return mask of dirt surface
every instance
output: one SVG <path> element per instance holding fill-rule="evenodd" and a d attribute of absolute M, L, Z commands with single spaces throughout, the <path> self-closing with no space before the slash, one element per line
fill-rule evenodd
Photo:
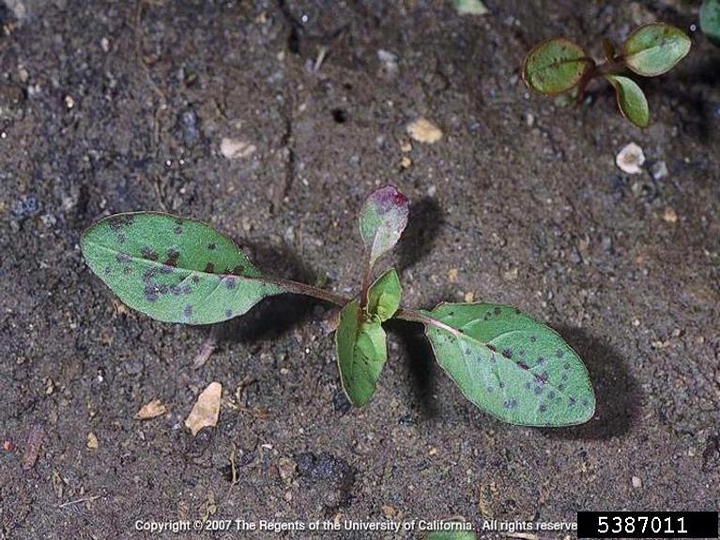
<path fill-rule="evenodd" d="M 523 55 L 538 40 L 560 33 L 589 45 L 597 55 L 602 35 L 621 40 L 635 24 L 658 19 L 689 29 L 697 19 L 697 2 L 487 1 L 488 16 L 458 16 L 450 2 L 132 1 L 7 2 L 0 46 L 0 246 L 0 397 L 0 538 L 307 538 L 313 533 L 240 531 L 151 534 L 141 529 L 153 522 L 209 520 L 401 522 L 462 516 L 478 530 L 488 521 L 573 522 L 577 510 L 717 510 L 720 505 L 720 166 L 716 157 L 720 143 L 720 51 L 695 32 L 692 53 L 671 74 L 642 83 L 648 94 L 653 124 L 642 132 L 619 117 L 610 87 L 598 85 L 579 109 L 559 110 L 550 99 L 529 95 L 518 75 Z M 389 261 L 402 270 L 405 306 L 430 308 L 442 300 L 478 299 L 512 304 L 558 329 L 586 361 L 598 398 L 597 416 L 584 426 L 559 430 L 512 427 L 477 411 L 433 362 L 414 327 L 391 325 L 388 362 L 373 400 L 362 410 L 350 409 L 340 389 L 331 338 L 323 328 L 331 309 L 293 298 L 270 299 L 238 321 L 220 327 L 220 348 L 200 370 L 191 365 L 210 329 L 158 323 L 123 307 L 83 263 L 77 244 L 82 229 L 108 213 L 145 209 L 163 210 L 207 221 L 237 240 L 261 267 L 285 277 L 321 282 L 343 294 L 357 293 L 360 250 L 356 213 L 366 195 L 389 182 L 409 196 L 414 208 L 403 246 Z M 213 380 L 224 385 L 219 424 L 192 437 L 183 424 L 198 395 Z M 644 148 L 648 169 L 641 175 L 627 176 L 614 165 L 615 153 L 632 140 Z M 408 146 L 407 123 L 424 116 L 444 130 L 440 142 Z M 419 538 L 419 533 L 340 531 L 314 534 L 326 538 Z M 137 409 L 157 397 L 170 411 L 154 420 L 134 420 Z M 223 137 L 239 141 L 240 155 L 228 160 L 220 151 Z M 656 181 L 648 167 L 663 161 L 670 174 Z M 573 537 L 574 533 L 535 533 L 539 539 Z M 507 534 L 485 530 L 484 539 Z"/>

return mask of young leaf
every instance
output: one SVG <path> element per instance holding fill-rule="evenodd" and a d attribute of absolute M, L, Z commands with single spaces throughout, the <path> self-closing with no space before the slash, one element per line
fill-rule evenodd
<path fill-rule="evenodd" d="M 641 128 L 646 128 L 649 124 L 649 107 L 645 96 L 641 89 L 634 81 L 627 77 L 616 75 L 606 75 L 605 77 L 615 88 L 618 105 L 624 117 L 637 126 Z"/>
<path fill-rule="evenodd" d="M 704 0 L 700 9 L 700 26 L 703 32 L 711 42 L 720 47 L 720 0 Z"/>
<path fill-rule="evenodd" d="M 594 64 L 582 47 L 564 38 L 554 38 L 542 42 L 535 46 L 526 56 L 523 68 L 523 79 L 528 87 L 540 93 L 547 95 L 556 95 L 567 91 L 580 82 L 583 76 Z"/>
<path fill-rule="evenodd" d="M 656 76 L 665 73 L 671 69 L 688 54 L 691 46 L 691 40 L 684 32 L 677 28 L 663 23 L 651 23 L 640 27 L 629 36 L 622 46 L 621 55 L 629 69 L 640 75 L 647 76 Z"/>
<path fill-rule="evenodd" d="M 409 204 L 407 198 L 395 188 L 391 186 L 387 186 L 376 191 L 369 197 L 361 209 L 360 218 L 360 232 L 366 248 L 371 269 L 376 260 L 395 246 L 407 224 L 409 212 Z"/>
<path fill-rule="evenodd" d="M 453 0 L 454 7 L 459 15 L 485 15 L 489 13 L 488 8 L 479 0 Z"/>
<path fill-rule="evenodd" d="M 157 320 L 193 324 L 208 324 L 223 321 L 245 313 L 263 298 L 284 292 L 278 286 L 264 282 L 260 273 L 232 241 L 203 223 L 166 214 L 147 212 L 113 215 L 87 228 L 80 241 L 81 250 L 88 265 L 118 296 L 125 304 Z"/>
<path fill-rule="evenodd" d="M 595 399 L 585 366 L 577 355 L 554 330 L 537 322 L 510 306 L 489 304 L 441 304 L 430 312 L 422 313 L 438 322 L 426 325 L 426 334 L 430 341 L 439 364 L 460 388 L 464 395 L 477 406 L 502 420 L 516 425 L 537 426 L 565 426 L 579 424 L 589 420 L 594 413 Z"/>
<path fill-rule="evenodd" d="M 368 298 L 367 311 L 372 316 L 377 316 L 381 322 L 386 321 L 392 317 L 399 307 L 401 295 L 401 287 L 397 273 L 394 269 L 390 269 L 377 279 L 370 287 L 368 291 Z"/>
<path fill-rule="evenodd" d="M 379 321 L 364 321 L 358 302 L 354 300 L 348 303 L 341 311 L 336 336 L 336 350 L 339 369 L 343 388 L 350 402 L 356 406 L 361 406 L 368 402 L 375 390 L 377 382 L 387 357 L 386 344 L 386 336 Z"/>

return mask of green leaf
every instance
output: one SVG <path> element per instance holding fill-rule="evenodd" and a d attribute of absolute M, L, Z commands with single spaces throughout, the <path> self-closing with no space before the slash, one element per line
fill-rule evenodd
<path fill-rule="evenodd" d="M 637 84 L 632 80 L 626 77 L 617 75 L 605 75 L 605 77 L 615 88 L 618 105 L 624 117 L 637 126 L 643 128 L 649 126 L 649 107 L 645 95 Z"/>
<path fill-rule="evenodd" d="M 479 0 L 453 0 L 454 7 L 459 15 L 485 15 L 489 13 L 489 11 L 485 5 Z"/>
<path fill-rule="evenodd" d="M 232 241 L 203 223 L 166 214 L 150 212 L 117 214 L 104 219 L 88 228 L 83 234 L 80 244 L 83 255 L 90 269 L 111 288 L 125 304 L 157 320 L 193 324 L 208 324 L 223 321 L 245 313 L 263 298 L 284 292 L 278 286 L 264 282 L 260 273 Z"/>
<path fill-rule="evenodd" d="M 526 56 L 523 68 L 523 79 L 528 87 L 540 93 L 547 95 L 555 95 L 565 92 L 579 83 L 588 70 L 595 65 L 582 47 L 564 38 L 554 38 L 542 42 L 535 46 Z"/>
<path fill-rule="evenodd" d="M 351 301 L 341 310 L 338 327 L 336 333 L 336 347 L 338 363 L 343 388 L 350 402 L 356 406 L 361 406 L 368 402 L 374 393 L 378 379 L 387 357 L 386 344 L 386 336 L 379 321 L 364 321 L 358 301 Z"/>
<path fill-rule="evenodd" d="M 476 535 L 471 531 L 435 531 L 428 534 L 425 538 L 425 540 L 476 540 Z"/>
<path fill-rule="evenodd" d="M 380 321 L 383 322 L 391 318 L 399 307 L 401 295 L 401 287 L 398 275 L 395 269 L 389 269 L 372 284 L 368 290 L 368 299 L 367 310 L 370 316 L 377 316 Z"/>
<path fill-rule="evenodd" d="M 639 27 L 627 38 L 622 47 L 621 55 L 630 70 L 640 75 L 647 76 L 656 76 L 665 73 L 671 69 L 683 58 L 688 54 L 691 46 L 691 40 L 683 31 L 673 26 L 662 23 L 652 23 Z"/>
<path fill-rule="evenodd" d="M 704 0 L 700 9 L 700 26 L 703 32 L 711 42 L 720 47 L 720 0 Z"/>
<path fill-rule="evenodd" d="M 422 313 L 438 322 L 426 325 L 426 334 L 430 341 L 439 364 L 460 388 L 464 395 L 478 407 L 502 420 L 516 425 L 537 426 L 565 426 L 583 423 L 593 417 L 595 405 L 594 393 L 585 367 L 577 355 L 555 331 L 523 314 L 511 306 L 488 304 L 441 304 L 431 311 Z"/>
<path fill-rule="evenodd" d="M 376 260 L 395 246 L 407 224 L 409 212 L 409 204 L 407 198 L 395 188 L 391 186 L 387 186 L 372 193 L 363 206 L 360 215 L 360 232 L 365 245 L 370 268 L 375 264 Z"/>

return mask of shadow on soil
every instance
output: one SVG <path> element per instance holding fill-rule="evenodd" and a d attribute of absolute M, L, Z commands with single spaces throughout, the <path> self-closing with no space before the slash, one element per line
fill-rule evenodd
<path fill-rule="evenodd" d="M 443 218 L 443 212 L 435 199 L 426 197 L 411 205 L 407 226 L 399 242 L 399 260 L 398 269 L 400 273 L 413 266 L 430 253 L 434 246 L 434 241 L 440 231 L 439 225 Z"/>
<path fill-rule="evenodd" d="M 641 390 L 637 383 L 629 373 L 625 360 L 614 350 L 604 342 L 590 335 L 583 329 L 561 327 L 557 330 L 579 355 L 583 360 L 588 370 L 596 395 L 596 412 L 593 419 L 582 425 L 565 428 L 542 430 L 546 436 L 554 438 L 577 439 L 606 439 L 616 436 L 622 436 L 628 432 L 638 415 L 641 401 Z"/>

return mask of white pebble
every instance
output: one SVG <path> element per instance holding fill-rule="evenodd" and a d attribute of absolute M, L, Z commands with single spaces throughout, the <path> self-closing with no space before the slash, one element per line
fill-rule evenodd
<path fill-rule="evenodd" d="M 616 164 L 620 169 L 629 174 L 639 174 L 643 172 L 642 166 L 645 161 L 645 157 L 641 147 L 635 143 L 629 143 L 619 151 L 616 157 Z"/>

